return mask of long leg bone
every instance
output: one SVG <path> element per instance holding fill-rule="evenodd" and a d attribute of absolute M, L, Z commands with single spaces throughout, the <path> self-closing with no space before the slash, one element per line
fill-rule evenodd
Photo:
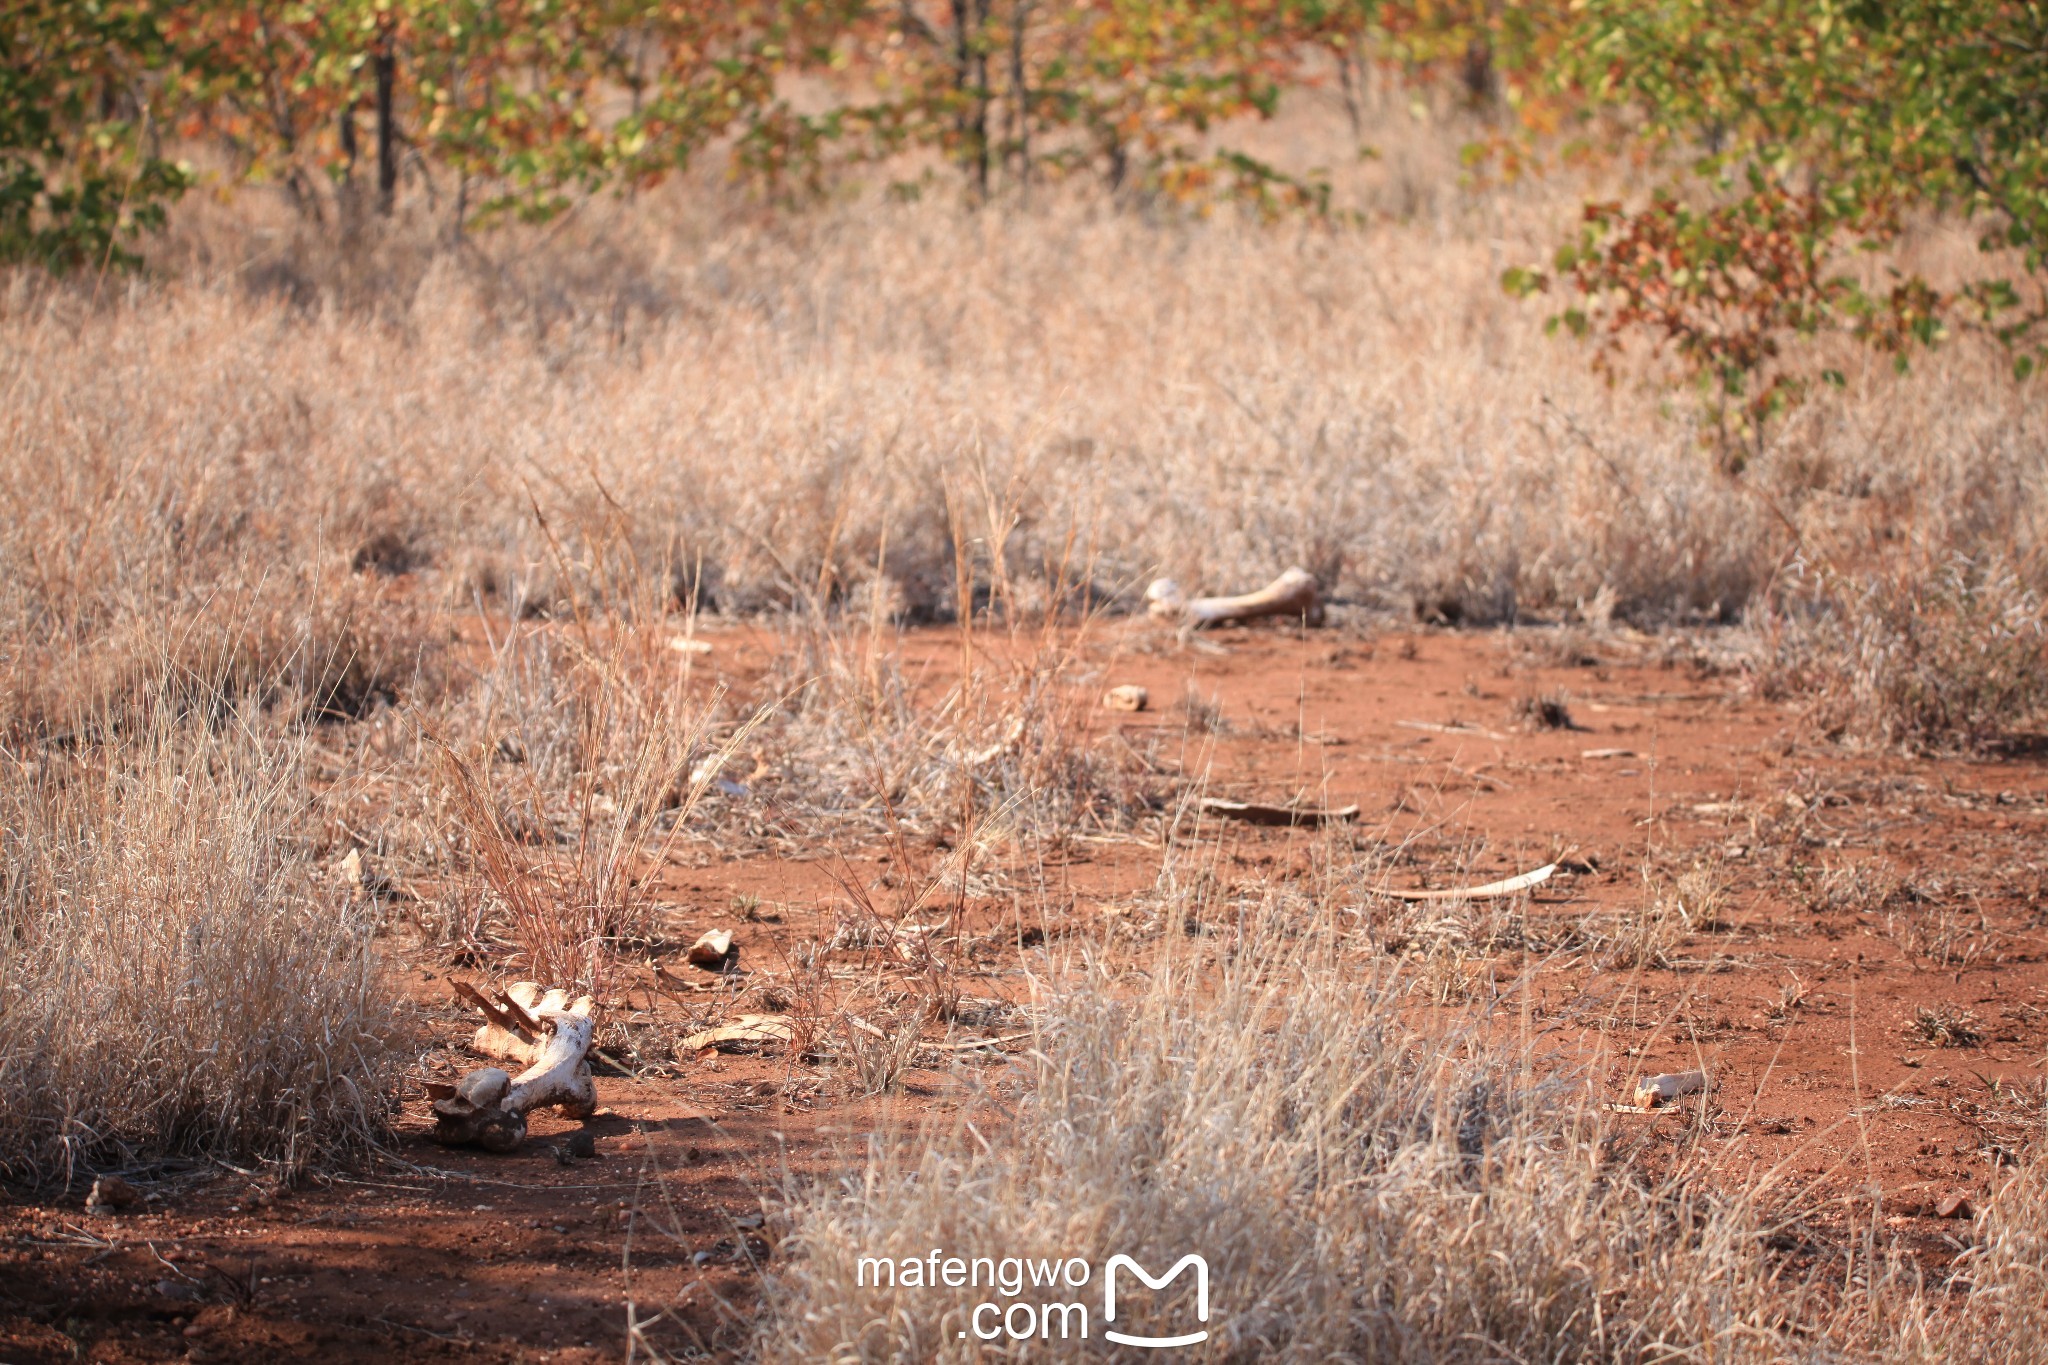
<path fill-rule="evenodd" d="M 1290 567 L 1265 588 L 1240 596 L 1187 599 L 1182 589 L 1172 579 L 1156 579 L 1145 592 L 1151 616 L 1197 627 L 1243 621 L 1272 616 L 1304 617 L 1310 625 L 1320 625 L 1324 615 L 1316 580 L 1300 567 Z"/>
<path fill-rule="evenodd" d="M 528 1112 L 552 1104 L 571 1117 L 586 1117 L 597 1108 L 588 1055 L 594 1035 L 593 1000 L 588 995 L 571 1002 L 565 990 L 542 991 L 537 983 L 520 981 L 494 998 L 466 983 L 458 983 L 455 990 L 478 1008 L 487 1021 L 472 1040 L 480 1052 L 527 1064 L 517 1078 L 494 1066 L 473 1071 L 435 1100 L 436 1139 L 447 1145 L 474 1145 L 501 1152 L 516 1149 L 526 1134 Z"/>

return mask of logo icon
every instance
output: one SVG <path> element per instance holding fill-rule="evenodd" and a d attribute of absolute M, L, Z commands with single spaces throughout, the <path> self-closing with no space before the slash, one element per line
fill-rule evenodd
<path fill-rule="evenodd" d="M 1163 1289 L 1191 1266 L 1195 1272 L 1197 1320 L 1207 1323 L 1209 1316 L 1208 1285 L 1208 1268 L 1205 1258 L 1198 1254 L 1191 1253 L 1184 1256 L 1163 1275 L 1156 1278 L 1129 1256 L 1117 1253 L 1108 1260 L 1104 1274 L 1105 1284 L 1104 1323 L 1115 1322 L 1117 1311 L 1117 1272 L 1120 1267 L 1127 1268 L 1148 1287 L 1155 1290 Z M 1170 1337 L 1153 1337 L 1130 1335 L 1106 1328 L 1103 1335 L 1110 1341 L 1125 1345 L 1144 1348 L 1167 1348 L 1194 1345 L 1207 1339 L 1207 1329 L 1188 1334 Z"/>

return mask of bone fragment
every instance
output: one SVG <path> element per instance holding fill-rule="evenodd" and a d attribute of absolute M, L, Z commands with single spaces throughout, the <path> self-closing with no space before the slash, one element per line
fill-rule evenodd
<path fill-rule="evenodd" d="M 734 955 L 733 935 L 729 930 L 716 929 L 705 932 L 688 950 L 686 956 L 691 964 L 703 969 L 716 971 L 727 965 Z"/>
<path fill-rule="evenodd" d="M 1152 617 L 1198 627 L 1245 621 L 1274 616 L 1305 618 L 1309 625 L 1320 625 L 1325 617 L 1316 580 L 1300 567 L 1290 567 L 1265 588 L 1242 595 L 1188 599 L 1179 585 L 1167 577 L 1153 581 L 1145 595 Z"/>
<path fill-rule="evenodd" d="M 1333 809 L 1237 802 L 1218 798 L 1204 798 L 1199 803 L 1200 809 L 1205 813 L 1252 824 L 1270 826 L 1316 826 L 1349 822 L 1356 819 L 1360 811 L 1356 804 Z"/>
<path fill-rule="evenodd" d="M 1127 683 L 1110 689 L 1103 699 L 1103 706 L 1108 710 L 1124 712 L 1140 712 L 1145 710 L 1149 702 L 1149 693 L 1144 687 Z"/>
<path fill-rule="evenodd" d="M 725 1044 L 742 1044 L 790 1041 L 795 1034 L 789 1016 L 778 1014 L 763 1015 L 745 1014 L 734 1022 L 694 1034 L 684 1040 L 683 1048 L 692 1052 Z"/>
<path fill-rule="evenodd" d="M 1443 890 L 1386 890 L 1380 893 L 1394 899 L 1412 902 L 1456 900 L 1476 900 L 1502 898 L 1532 889 L 1546 881 L 1559 870 L 1559 865 L 1554 863 L 1515 877 L 1474 887 Z"/>
<path fill-rule="evenodd" d="M 1704 1091 L 1707 1087 L 1707 1078 L 1703 1070 L 1690 1072 L 1662 1074 L 1639 1081 L 1634 1098 L 1640 1108 L 1657 1108 L 1686 1095 Z"/>

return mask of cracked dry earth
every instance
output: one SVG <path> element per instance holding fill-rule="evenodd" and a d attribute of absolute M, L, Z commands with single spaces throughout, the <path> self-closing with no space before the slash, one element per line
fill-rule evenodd
<path fill-rule="evenodd" d="M 1382 951 L 1406 956 L 1446 1007 L 1486 1006 L 1624 1103 L 1638 1075 L 1705 1067 L 1715 1084 L 1706 1104 L 1611 1118 L 1650 1149 L 1704 1127 L 1715 1165 L 1735 1180 L 1773 1169 L 1813 1210 L 1800 1235 L 1819 1239 L 1870 1215 L 1936 1273 L 1966 1244 L 1969 1213 L 2026 1141 L 2025 1112 L 2039 1108 L 2048 1011 L 2043 854 L 2048 788 L 2038 759 L 1916 761 L 1811 744 L 1791 707 L 1756 700 L 1684 649 L 1619 633 L 1581 652 L 1522 635 L 1223 629 L 1189 646 L 1133 622 L 1084 643 L 1077 689 L 1142 684 L 1153 707 L 1132 715 L 1089 709 L 1090 743 L 1120 746 L 1211 796 L 1361 806 L 1358 822 L 1335 832 L 1180 820 L 1173 838 L 1199 850 L 1227 890 L 1255 896 L 1341 851 L 1391 887 L 1457 887 L 1559 862 L 1563 870 L 1526 901 L 1411 915 Z M 561 1161 L 553 1150 L 574 1124 L 544 1115 L 521 1153 L 499 1157 L 436 1148 L 416 1071 L 388 1158 L 277 1190 L 253 1173 L 178 1162 L 130 1174 L 148 1202 L 122 1215 L 87 1214 L 82 1189 L 15 1193 L 0 1208 L 0 1360 L 615 1359 L 634 1330 L 664 1350 L 736 1351 L 760 1275 L 774 1269 L 761 1200 L 783 1182 L 844 1171 L 863 1137 L 1019 1084 L 1001 1049 L 923 1053 L 894 1095 L 861 1098 L 801 1049 L 667 1056 L 657 1043 L 750 1007 L 730 979 L 661 992 L 644 964 L 629 964 L 605 1003 L 615 1026 L 599 1038 L 637 1076 L 600 1075 L 594 1159 Z M 991 866 L 948 911 L 959 989 L 1015 1021 L 1081 942 L 1144 958 L 1146 934 L 1133 920 L 1159 869 L 1163 816 Z M 656 871 L 675 923 L 671 970 L 698 929 L 733 927 L 755 992 L 822 954 L 881 979 L 893 970 L 859 945 L 831 948 L 853 887 L 885 888 L 905 877 L 903 846 L 877 838 L 732 849 L 689 844 Z M 407 977 L 434 1042 L 467 1033 L 446 981 L 484 969 L 415 959 Z M 958 634 L 911 632 L 892 645 L 920 689 L 944 690 L 962 658 Z M 715 639 L 707 673 L 745 687 L 765 665 L 763 637 L 738 630 Z M 1001 1034 L 964 1020 L 930 1025 L 926 1041 Z M 445 1076 L 475 1063 L 443 1045 L 424 1069 Z M 1540 727 L 1540 697 L 1561 698 L 1569 727 Z"/>

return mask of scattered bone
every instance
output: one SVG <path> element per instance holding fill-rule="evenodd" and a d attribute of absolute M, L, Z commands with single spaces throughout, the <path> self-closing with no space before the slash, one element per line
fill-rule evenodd
<path fill-rule="evenodd" d="M 1707 1077 L 1701 1070 L 1682 1073 L 1667 1073 L 1641 1080 L 1638 1084 L 1634 1097 L 1637 1106 L 1644 1109 L 1655 1109 L 1686 1095 L 1702 1092 L 1707 1088 Z"/>
<path fill-rule="evenodd" d="M 756 1045 L 766 1043 L 791 1041 L 795 1035 L 789 1016 L 780 1014 L 765 1015 L 745 1014 L 736 1021 L 691 1035 L 683 1041 L 683 1049 L 693 1052 L 728 1045 Z"/>
<path fill-rule="evenodd" d="M 1395 722 L 1396 727 L 1435 733 L 1483 738 L 1495 742 L 1505 742 L 1511 737 L 1473 725 L 1457 724 L 1443 724 L 1412 720 Z"/>
<path fill-rule="evenodd" d="M 1588 761 L 1607 760 L 1637 757 L 1635 751 L 1625 748 L 1597 748 L 1582 751 L 1581 758 Z"/>
<path fill-rule="evenodd" d="M 393 882 L 386 876 L 374 869 L 360 848 L 352 848 L 335 866 L 336 877 L 352 899 L 358 895 L 374 899 L 389 899 L 399 894 Z"/>
<path fill-rule="evenodd" d="M 737 954 L 731 930 L 715 929 L 704 933 L 687 951 L 687 960 L 693 965 L 706 970 L 719 971 L 737 961 Z"/>
<path fill-rule="evenodd" d="M 711 788 L 726 796 L 743 797 L 749 795 L 750 789 L 747 785 L 724 776 L 722 771 L 730 755 L 719 751 L 697 762 L 689 775 L 689 784 L 692 789 Z M 758 776 L 765 768 L 765 763 L 757 761 L 751 776 Z M 681 804 L 679 794 L 675 804 Z"/>
<path fill-rule="evenodd" d="M 1030 1039 L 1035 1036 L 1030 1030 L 996 1037 L 986 1037 L 947 1042 L 930 1042 L 918 1044 L 923 1049 L 940 1052 L 964 1052 L 1005 1046 L 1009 1044 Z"/>
<path fill-rule="evenodd" d="M 472 1040 L 480 1052 L 528 1064 L 516 1078 L 496 1066 L 474 1069 L 435 1100 L 436 1140 L 450 1146 L 473 1145 L 500 1152 L 515 1150 L 525 1138 L 528 1112 L 551 1105 L 570 1117 L 587 1117 L 596 1110 L 596 1095 L 589 1060 L 594 1032 L 593 999 L 586 995 L 571 1002 L 565 989 L 542 991 L 536 982 L 518 982 L 493 998 L 466 982 L 456 982 L 456 992 L 479 1009 L 486 1021 Z"/>
<path fill-rule="evenodd" d="M 687 655 L 707 655 L 713 651 L 713 647 L 709 642 L 692 637 L 676 636 L 668 640 L 668 648 L 679 653 Z"/>
<path fill-rule="evenodd" d="M 1216 798 L 1203 798 L 1197 807 L 1205 813 L 1263 826 L 1315 826 L 1348 822 L 1356 819 L 1360 808 L 1356 805 L 1332 809 L 1237 802 Z"/>
<path fill-rule="evenodd" d="M 1018 715 L 1011 722 L 1000 739 L 988 746 L 968 755 L 966 762 L 971 769 L 985 766 L 1011 754 L 1021 742 L 1025 731 L 1024 716 Z"/>
<path fill-rule="evenodd" d="M 100 1214 L 118 1213 L 130 1209 L 143 1202 L 144 1196 L 133 1184 L 118 1176 L 104 1175 L 96 1178 L 87 1196 L 86 1205 L 89 1212 Z"/>
<path fill-rule="evenodd" d="M 1149 613 L 1157 619 L 1175 621 L 1195 627 L 1233 623 L 1275 616 L 1304 618 L 1310 625 L 1321 625 L 1325 616 L 1315 578 L 1299 567 L 1290 567 L 1264 589 L 1237 596 L 1188 599 L 1177 583 L 1167 578 L 1156 579 L 1145 592 Z"/>
<path fill-rule="evenodd" d="M 1147 709 L 1149 702 L 1149 693 L 1144 687 L 1127 683 L 1110 689 L 1103 699 L 1105 709 L 1122 712 L 1141 712 Z"/>
<path fill-rule="evenodd" d="M 1559 870 L 1559 864 L 1553 863 L 1515 877 L 1474 887 L 1446 890 L 1385 890 L 1379 893 L 1391 898 L 1409 902 L 1494 899 L 1515 895 L 1541 885 Z"/>
<path fill-rule="evenodd" d="M 1485 771 L 1494 765 L 1488 763 L 1469 770 L 1448 762 L 1445 766 L 1453 773 L 1466 778 L 1489 789 L 1515 790 L 1515 784 Z"/>
<path fill-rule="evenodd" d="M 650 963 L 655 989 L 679 1001 L 690 994 L 727 990 L 730 976 L 743 975 L 736 967 L 730 971 L 720 973 L 713 979 L 687 980 L 670 973 L 658 963 Z"/>

